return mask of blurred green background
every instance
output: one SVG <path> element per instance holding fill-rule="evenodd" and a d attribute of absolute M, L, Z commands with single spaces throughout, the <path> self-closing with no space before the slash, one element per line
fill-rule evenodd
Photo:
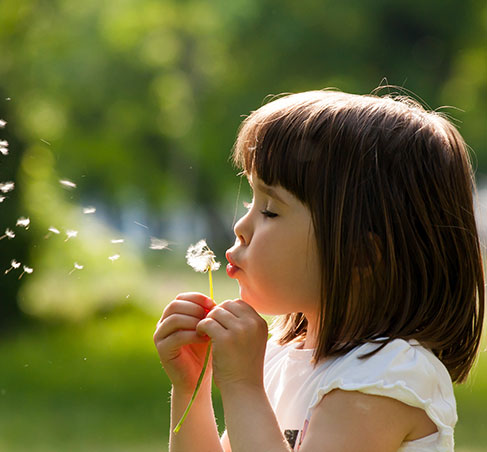
<path fill-rule="evenodd" d="M 184 253 L 189 244 L 205 237 L 222 261 L 224 250 L 233 242 L 232 225 L 249 193 L 228 160 L 240 121 L 269 95 L 330 87 L 354 93 L 367 94 L 380 85 L 395 85 L 420 97 L 430 107 L 448 113 L 470 146 L 479 189 L 478 220 L 484 243 L 487 239 L 487 3 L 474 0 L 350 0 L 341 2 L 326 0 L 241 0 L 227 1 L 169 0 L 1 0 L 0 5 L 0 118 L 8 123 L 0 131 L 0 140 L 7 140 L 8 155 L 0 154 L 0 183 L 15 182 L 14 190 L 0 193 L 0 236 L 9 228 L 16 236 L 0 240 L 0 451 L 167 451 L 169 386 L 152 343 L 152 332 L 165 304 L 181 291 L 207 289 L 207 279 L 185 266 Z M 456 435 L 458 452 L 487 451 L 487 364 L 485 339 L 481 358 L 468 384 L 456 388 L 460 420 Z M 215 274 L 215 293 L 217 300 L 238 296 L 237 286 L 221 271 Z M 155 238 L 169 241 L 169 249 L 150 249 Z M 16 224 L 20 217 L 29 218 L 29 227 Z M 221 406 L 216 392 L 215 403 L 221 425 Z M 12 259 L 22 265 L 12 269 Z"/>

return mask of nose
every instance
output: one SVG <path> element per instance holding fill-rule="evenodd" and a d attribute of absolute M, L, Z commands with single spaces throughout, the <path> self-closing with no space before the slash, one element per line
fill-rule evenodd
<path fill-rule="evenodd" d="M 246 246 L 250 243 L 251 237 L 251 228 L 249 216 L 249 211 L 247 214 L 240 218 L 237 222 L 234 227 L 234 232 L 236 237 L 240 243 L 241 246 Z"/>

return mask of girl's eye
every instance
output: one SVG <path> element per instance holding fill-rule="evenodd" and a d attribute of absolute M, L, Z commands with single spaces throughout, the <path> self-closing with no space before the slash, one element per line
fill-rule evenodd
<path fill-rule="evenodd" d="M 274 218 L 278 216 L 277 214 L 270 211 L 266 209 L 261 211 L 261 214 L 268 218 Z"/>

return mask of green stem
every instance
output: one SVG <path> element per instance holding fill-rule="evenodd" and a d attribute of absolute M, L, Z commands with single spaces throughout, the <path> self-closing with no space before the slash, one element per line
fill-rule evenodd
<path fill-rule="evenodd" d="M 180 420 L 176 426 L 173 430 L 174 433 L 177 434 L 186 418 L 197 395 L 207 368 L 211 351 L 211 342 L 209 342 L 204 361 L 202 370 L 199 376 L 195 389 L 191 398 Z M 209 276 L 210 298 L 213 299 L 213 288 L 212 273 L 210 269 L 208 272 Z"/>

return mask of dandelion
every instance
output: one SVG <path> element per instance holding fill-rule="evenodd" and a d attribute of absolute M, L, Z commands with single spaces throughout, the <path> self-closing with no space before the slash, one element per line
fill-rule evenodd
<path fill-rule="evenodd" d="M 67 238 L 66 236 L 65 242 L 72 238 L 76 238 L 78 234 L 78 231 L 74 230 L 67 230 L 66 233 Z"/>
<path fill-rule="evenodd" d="M 215 255 L 211 249 L 208 246 L 205 240 L 201 240 L 194 245 L 191 245 L 188 249 L 186 255 L 187 262 L 195 271 L 200 272 L 217 271 L 220 267 L 220 263 L 215 261 Z"/>
<path fill-rule="evenodd" d="M 150 239 L 151 243 L 150 245 L 150 249 L 155 250 L 161 250 L 168 249 L 169 242 L 167 240 L 163 239 L 155 238 L 156 237 L 151 237 Z"/>
<path fill-rule="evenodd" d="M 5 238 L 8 238 L 9 240 L 15 238 L 15 234 L 11 229 L 7 228 L 4 235 L 0 237 L 0 241 L 1 240 Z"/>
<path fill-rule="evenodd" d="M 30 224 L 30 220 L 29 218 L 21 217 L 17 220 L 16 225 L 16 226 L 23 227 L 24 227 L 27 229 L 28 229 Z"/>
<path fill-rule="evenodd" d="M 11 267 L 7 269 L 4 273 L 4 274 L 8 274 L 11 270 L 16 269 L 20 267 L 21 263 L 16 261 L 17 260 L 13 259 L 11 261 Z"/>
<path fill-rule="evenodd" d="M 198 243 L 189 247 L 186 254 L 187 263 L 197 272 L 208 272 L 209 278 L 210 299 L 214 298 L 213 294 L 212 271 L 218 270 L 221 264 L 215 260 L 215 255 L 211 249 L 208 246 L 205 240 L 200 240 Z M 199 376 L 195 389 L 187 407 L 180 420 L 172 432 L 178 433 L 191 408 L 192 405 L 197 395 L 207 368 L 211 350 L 211 342 L 208 346 L 202 370 Z"/>
<path fill-rule="evenodd" d="M 4 128 L 6 126 L 7 122 L 1 119 L 0 120 L 0 128 Z"/>
<path fill-rule="evenodd" d="M 69 272 L 69 276 L 70 275 L 76 270 L 81 270 L 85 267 L 84 266 L 79 264 L 76 262 L 75 261 L 73 269 Z"/>
<path fill-rule="evenodd" d="M 63 180 L 59 180 L 59 183 L 64 187 L 68 189 L 73 189 L 77 187 L 77 185 L 73 182 L 69 180 L 65 179 L 61 179 Z"/>
<path fill-rule="evenodd" d="M 91 206 L 88 207 L 84 208 L 83 209 L 83 214 L 92 214 L 96 212 L 96 208 Z"/>
<path fill-rule="evenodd" d="M 24 265 L 23 268 L 23 272 L 21 274 L 18 279 L 20 280 L 25 273 L 30 274 L 33 272 L 33 268 L 29 267 Z"/>
<path fill-rule="evenodd" d="M 109 256 L 108 259 L 113 262 L 116 260 L 118 260 L 120 258 L 120 254 L 114 254 L 116 255 Z"/>
<path fill-rule="evenodd" d="M 111 242 L 113 244 L 119 244 L 124 243 L 124 239 L 112 239 Z"/>
<path fill-rule="evenodd" d="M 13 190 L 15 186 L 15 183 L 13 182 L 3 182 L 5 183 L 0 183 L 0 191 L 4 193 L 5 193 L 9 192 Z"/>

